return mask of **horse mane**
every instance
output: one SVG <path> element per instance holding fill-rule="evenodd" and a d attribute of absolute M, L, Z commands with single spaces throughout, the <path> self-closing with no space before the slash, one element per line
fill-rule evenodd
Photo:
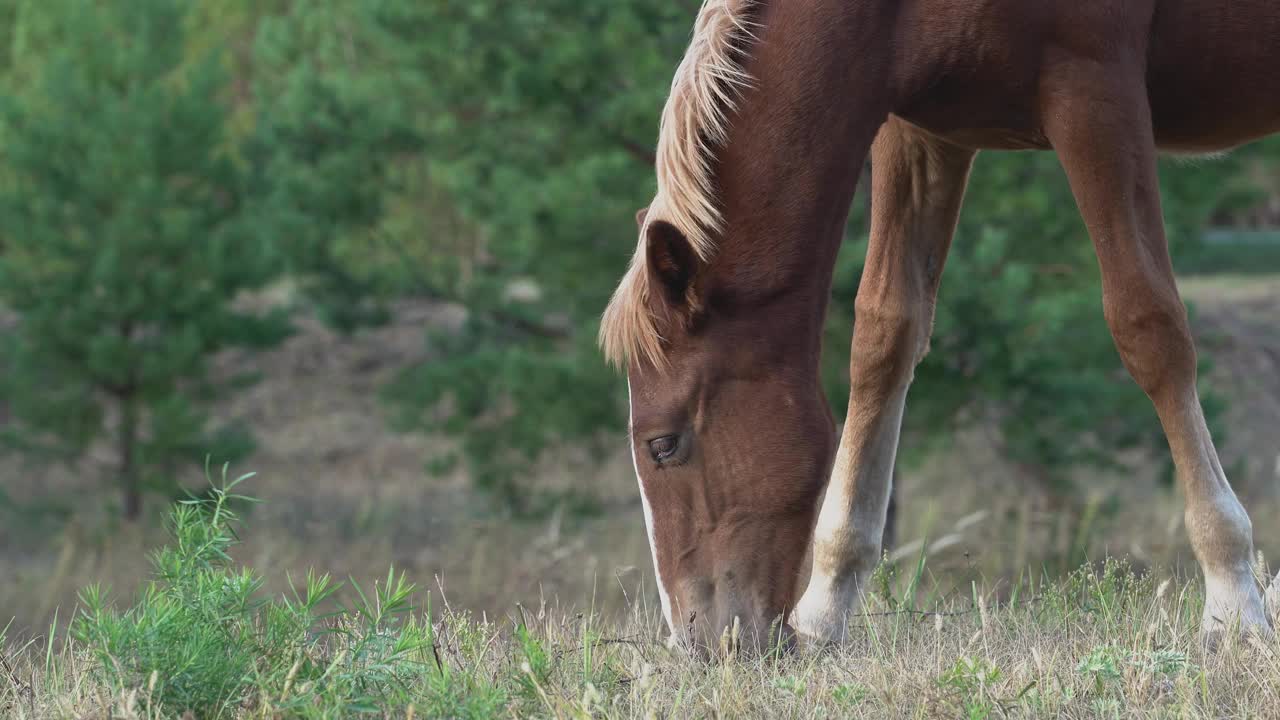
<path fill-rule="evenodd" d="M 715 190 L 712 166 L 716 149 L 727 141 L 730 114 L 735 110 L 735 92 L 751 80 L 743 66 L 744 49 L 753 38 L 749 13 L 758 0 L 704 0 L 696 19 L 690 44 L 673 77 L 670 92 L 661 116 L 656 153 L 657 192 L 646 213 L 635 254 L 602 317 L 599 341 L 608 362 L 622 367 L 628 358 L 644 359 L 655 366 L 662 365 L 661 334 L 649 303 L 650 291 L 645 252 L 645 240 L 648 224 L 659 218 L 681 230 L 700 262 L 710 262 L 714 248 L 714 237 L 722 228 L 722 219 Z"/>

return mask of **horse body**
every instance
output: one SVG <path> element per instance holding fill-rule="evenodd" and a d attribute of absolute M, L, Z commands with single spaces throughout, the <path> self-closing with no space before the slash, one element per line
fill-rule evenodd
<path fill-rule="evenodd" d="M 1157 146 L 1165 151 L 1198 153 L 1224 150 L 1275 132 L 1280 124 L 1280 11 L 1268 0 L 1245 0 L 1241 2 L 1154 0 L 1124 3 L 994 2 L 963 5 L 945 0 L 922 0 L 905 4 L 898 21 L 896 60 L 890 89 L 895 115 L 964 147 L 995 150 L 1050 149 L 1042 115 L 1047 93 L 1053 93 L 1054 71 L 1074 72 L 1071 66 L 1083 55 L 1129 65 L 1144 74 Z"/>
<path fill-rule="evenodd" d="M 1280 131 L 1280 8 L 1267 0 L 1233 0 L 1227 3 L 1210 0 L 1163 0 L 1157 6 L 1152 26 L 1147 81 L 1157 143 L 1163 149 L 1194 152 L 1223 150 Z"/>
<path fill-rule="evenodd" d="M 804 636 L 838 639 L 879 556 L 901 419 L 914 368 L 927 351 L 935 298 L 975 153 L 982 149 L 1052 149 L 1058 154 L 1096 248 L 1102 273 L 1105 317 L 1126 368 L 1152 400 L 1165 429 L 1187 502 L 1187 527 L 1208 586 L 1204 630 L 1215 634 L 1231 621 L 1270 632 L 1251 572 L 1252 529 L 1222 470 L 1195 391 L 1195 353 L 1167 253 L 1156 174 L 1156 148 L 1196 153 L 1219 150 L 1280 130 L 1280 7 L 1265 0 L 1121 0 L 956 2 L 952 0 L 705 0 L 689 53 L 676 77 L 659 136 L 658 194 L 640 219 L 641 239 L 632 264 L 605 314 L 601 336 L 609 356 L 627 365 L 632 404 L 631 436 L 665 613 L 675 635 L 690 646 L 713 646 L 721 630 L 738 618 L 750 628 L 789 636 L 788 615 Z M 834 262 L 860 168 L 869 152 L 872 164 L 872 230 L 856 306 L 849 411 L 833 459 L 834 427 L 817 379 L 820 341 Z"/>

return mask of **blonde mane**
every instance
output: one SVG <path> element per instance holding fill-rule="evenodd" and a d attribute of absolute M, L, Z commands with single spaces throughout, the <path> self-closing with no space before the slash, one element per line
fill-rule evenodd
<path fill-rule="evenodd" d="M 648 209 L 635 255 L 602 317 L 599 342 L 608 361 L 621 367 L 628 358 L 644 359 L 656 366 L 662 365 L 661 336 L 648 302 L 650 290 L 645 258 L 645 238 L 648 224 L 658 218 L 670 223 L 683 233 L 700 261 L 709 262 L 714 249 L 714 236 L 722 229 L 722 219 L 715 194 L 712 164 L 715 149 L 727 141 L 730 114 L 735 108 L 735 92 L 751 80 L 742 66 L 742 49 L 752 38 L 748 13 L 755 0 L 703 0 L 688 49 L 673 78 L 670 92 L 661 116 L 656 154 L 657 192 Z"/>

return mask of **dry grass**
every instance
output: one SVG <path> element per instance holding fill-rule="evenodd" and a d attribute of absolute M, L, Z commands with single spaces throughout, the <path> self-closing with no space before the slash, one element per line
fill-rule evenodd
<path fill-rule="evenodd" d="M 711 665 L 692 662 L 664 645 L 654 609 L 638 601 L 626 617 L 613 621 L 551 607 L 515 608 L 502 619 L 481 620 L 436 599 L 430 645 L 404 661 L 418 666 L 395 703 L 375 708 L 384 717 L 663 717 L 878 718 L 1097 717 L 1280 718 L 1280 643 L 1241 640 L 1207 653 L 1196 635 L 1200 588 L 1163 573 L 1135 576 L 1122 564 L 1112 562 L 1102 569 L 1083 569 L 1060 581 L 1022 584 L 1015 596 L 1000 604 L 993 589 L 975 585 L 952 599 L 907 601 L 900 592 L 920 576 L 888 579 L 861 617 L 852 620 L 849 643 L 843 649 L 750 659 L 724 655 Z M 151 674 L 132 685 L 107 682 L 96 657 L 75 641 L 51 648 L 42 640 L 6 650 L 0 678 L 0 712 L 13 718 L 80 717 L 150 718 L 168 715 L 156 699 L 167 679 L 164 673 Z M 306 707 L 281 711 L 291 691 L 258 692 L 226 717 L 313 716 Z"/>

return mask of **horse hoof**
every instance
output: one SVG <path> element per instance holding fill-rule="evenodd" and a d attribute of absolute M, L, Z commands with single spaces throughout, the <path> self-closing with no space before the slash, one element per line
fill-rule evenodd
<path fill-rule="evenodd" d="M 1271 621 L 1256 612 L 1251 613 L 1245 612 L 1225 619 L 1220 616 L 1206 613 L 1202 621 L 1200 637 L 1202 645 L 1207 652 L 1218 652 L 1237 640 L 1241 640 L 1250 644 L 1269 644 L 1276 638 Z"/>

